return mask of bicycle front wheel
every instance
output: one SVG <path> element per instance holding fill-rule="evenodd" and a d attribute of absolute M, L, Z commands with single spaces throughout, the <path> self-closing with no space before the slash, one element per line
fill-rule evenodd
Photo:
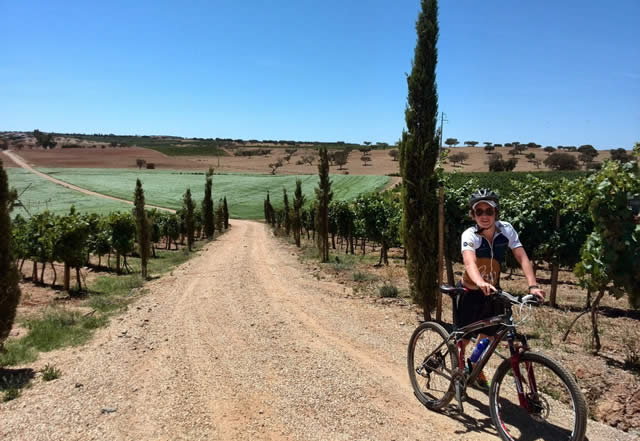
<path fill-rule="evenodd" d="M 526 352 L 521 355 L 518 367 L 522 381 L 521 387 L 524 395 L 525 407 L 521 405 L 515 378 L 510 359 L 505 360 L 497 369 L 493 378 L 490 391 L 490 410 L 493 421 L 501 438 L 506 441 L 525 440 L 583 441 L 585 435 L 587 415 L 585 400 L 577 384 L 571 375 L 559 364 L 545 355 Z"/>
<path fill-rule="evenodd" d="M 455 389 L 452 379 L 452 373 L 457 363 L 457 351 L 455 346 L 448 341 L 449 334 L 442 326 L 434 322 L 425 322 L 418 326 L 411 337 L 408 348 L 408 368 L 410 380 L 416 396 L 427 408 L 434 410 L 440 409 L 449 403 L 455 394 Z"/>

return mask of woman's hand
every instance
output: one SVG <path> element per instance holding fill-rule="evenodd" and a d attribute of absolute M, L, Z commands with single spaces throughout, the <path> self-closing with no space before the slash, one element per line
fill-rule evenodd
<path fill-rule="evenodd" d="M 482 291 L 485 296 L 491 295 L 493 292 L 497 292 L 498 291 L 492 284 L 482 281 L 484 282 L 482 282 L 478 284 L 478 288 Z"/>
<path fill-rule="evenodd" d="M 529 293 L 534 295 L 538 297 L 542 303 L 545 299 L 545 291 L 538 287 L 533 287 L 529 289 Z"/>

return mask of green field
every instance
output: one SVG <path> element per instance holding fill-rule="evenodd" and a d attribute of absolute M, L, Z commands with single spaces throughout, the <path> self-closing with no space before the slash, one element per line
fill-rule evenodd
<path fill-rule="evenodd" d="M 93 212 L 104 214 L 120 210 L 131 210 L 132 206 L 128 204 L 82 194 L 76 191 L 55 184 L 28 171 L 21 168 L 6 168 L 10 187 L 16 188 L 21 195 L 19 199 L 25 206 L 29 213 L 34 214 L 47 210 L 60 214 L 67 213 L 71 205 L 75 205 L 76 209 L 81 212 Z M 12 215 L 28 216 L 27 210 L 17 207 L 13 210 Z"/>
<path fill-rule="evenodd" d="M 153 205 L 176 209 L 182 207 L 182 197 L 187 187 L 191 188 L 194 200 L 200 203 L 204 196 L 205 174 L 201 172 L 158 170 L 100 169 L 61 168 L 44 168 L 39 170 L 61 180 L 93 191 L 128 200 L 133 200 L 136 178 L 141 178 L 145 192 L 146 202 Z M 292 201 L 296 178 L 303 180 L 302 189 L 308 200 L 315 197 L 314 192 L 318 179 L 317 175 L 284 175 L 216 174 L 213 179 L 214 202 L 226 195 L 231 217 L 245 219 L 263 219 L 263 202 L 268 190 L 271 195 L 272 205 L 281 206 L 283 185 L 286 188 Z M 334 199 L 344 200 L 354 198 L 361 193 L 379 190 L 389 182 L 390 178 L 385 176 L 332 175 Z M 66 191 L 70 191 L 54 184 L 46 184 Z M 111 211 L 102 208 L 100 212 Z M 105 205 L 111 202 L 104 201 Z"/>

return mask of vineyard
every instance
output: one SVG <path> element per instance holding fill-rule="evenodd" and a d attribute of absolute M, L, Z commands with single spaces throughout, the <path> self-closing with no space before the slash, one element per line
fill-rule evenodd
<path fill-rule="evenodd" d="M 440 182 L 444 188 L 444 230 L 446 283 L 455 284 L 453 264 L 461 261 L 459 237 L 472 224 L 468 214 L 468 197 L 474 189 L 490 186 L 502 194 L 500 218 L 509 222 L 514 226 L 535 268 L 549 268 L 551 272 L 549 302 L 554 308 L 559 304 L 556 295 L 560 268 L 571 271 L 575 268 L 581 284 L 587 289 L 586 306 L 592 309 L 594 349 L 598 351 L 600 344 L 597 329 L 597 307 L 604 293 L 608 292 L 617 297 L 627 295 L 631 306 L 640 307 L 640 228 L 632 211 L 631 201 L 640 198 L 640 182 L 636 163 L 621 164 L 612 160 L 599 172 L 591 175 L 579 174 L 560 175 L 546 174 L 550 179 L 528 175 L 512 179 L 513 174 L 495 173 L 469 179 L 455 175 L 443 175 Z M 403 247 L 400 232 L 402 209 L 400 194 L 395 190 L 383 192 L 363 194 L 351 201 L 332 201 L 329 205 L 329 232 L 333 250 L 337 246 L 347 254 L 354 254 L 357 248 L 364 254 L 368 244 L 379 251 L 378 265 L 387 264 L 389 248 Z M 315 237 L 317 209 L 314 202 L 308 203 L 297 212 L 289 206 L 285 190 L 281 203 L 273 202 L 281 198 L 269 194 L 264 202 L 264 218 L 278 231 L 299 236 L 305 231 L 308 238 Z M 517 268 L 517 263 L 509 252 L 506 263 L 511 270 Z M 433 212 L 433 222 L 438 222 L 438 212 Z"/>

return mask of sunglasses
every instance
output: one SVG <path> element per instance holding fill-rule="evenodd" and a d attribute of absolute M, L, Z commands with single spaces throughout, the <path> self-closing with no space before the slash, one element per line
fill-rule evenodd
<path fill-rule="evenodd" d="M 491 216 L 495 215 L 495 212 L 494 208 L 490 207 L 485 209 L 484 210 L 480 208 L 475 209 L 474 212 L 475 216 L 478 217 L 485 215 L 487 216 Z"/>

